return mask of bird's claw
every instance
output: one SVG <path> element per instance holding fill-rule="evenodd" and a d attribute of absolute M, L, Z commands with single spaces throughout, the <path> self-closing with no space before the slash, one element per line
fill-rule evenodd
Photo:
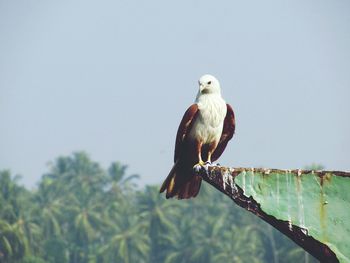
<path fill-rule="evenodd" d="M 206 162 L 204 166 L 203 167 L 208 174 L 209 171 L 209 167 L 212 166 L 211 162 Z"/>
<path fill-rule="evenodd" d="M 209 167 L 212 165 L 211 162 L 207 161 L 208 162 L 203 163 L 205 162 L 200 162 L 193 166 L 193 169 L 196 170 L 194 171 L 198 173 L 202 170 L 200 169 L 204 169 L 207 174 L 208 174 L 209 170 Z"/>
<path fill-rule="evenodd" d="M 202 166 L 202 165 L 198 163 L 199 164 L 194 165 L 193 168 L 197 173 L 201 170 Z"/>
<path fill-rule="evenodd" d="M 193 169 L 197 172 L 198 172 L 203 168 L 201 167 L 205 167 L 206 162 L 205 164 L 201 159 L 198 163 L 193 166 Z"/>

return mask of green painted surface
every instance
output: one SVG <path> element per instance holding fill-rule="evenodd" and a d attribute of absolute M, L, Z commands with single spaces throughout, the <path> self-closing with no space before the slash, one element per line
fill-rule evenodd
<path fill-rule="evenodd" d="M 286 221 L 305 229 L 305 233 L 326 244 L 335 252 L 340 262 L 350 262 L 350 178 L 330 174 L 326 174 L 322 179 L 317 175 L 312 173 L 299 175 L 290 172 L 265 174 L 249 171 L 251 172 L 242 172 L 235 178 L 235 182 L 243 189 L 246 196 L 252 196 L 261 206 L 262 210 L 278 219 Z"/>

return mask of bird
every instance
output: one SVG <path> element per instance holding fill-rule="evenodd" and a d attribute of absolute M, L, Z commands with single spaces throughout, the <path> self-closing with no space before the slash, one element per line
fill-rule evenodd
<path fill-rule="evenodd" d="M 166 190 L 166 198 L 189 199 L 197 196 L 200 189 L 202 178 L 195 174 L 194 170 L 203 167 L 207 167 L 219 158 L 225 149 L 235 132 L 235 115 L 233 109 L 222 97 L 220 83 L 213 75 L 205 74 L 198 80 L 199 89 L 194 103 L 185 112 L 178 128 L 175 143 L 174 162 L 173 166 L 160 189 L 160 194 Z"/>

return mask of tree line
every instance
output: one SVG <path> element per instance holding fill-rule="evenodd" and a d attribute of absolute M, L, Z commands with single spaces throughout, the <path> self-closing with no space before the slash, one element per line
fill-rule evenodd
<path fill-rule="evenodd" d="M 159 185 L 136 186 L 140 176 L 127 174 L 127 166 L 117 162 L 111 163 L 108 169 L 104 169 L 84 152 L 78 152 L 68 156 L 58 157 L 49 167 L 49 171 L 42 176 L 35 190 L 28 190 L 20 184 L 20 177 L 12 175 L 8 170 L 0 170 L 0 263 L 79 263 L 112 262 L 139 263 L 146 262 L 159 263 L 266 262 L 317 262 L 287 238 L 253 215 L 233 204 L 231 200 L 204 182 L 199 197 L 191 200 L 167 200 L 159 193 Z"/>

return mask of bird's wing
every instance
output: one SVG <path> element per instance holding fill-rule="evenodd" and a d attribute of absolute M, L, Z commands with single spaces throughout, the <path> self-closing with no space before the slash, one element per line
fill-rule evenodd
<path fill-rule="evenodd" d="M 235 130 L 235 119 L 234 112 L 232 108 L 229 104 L 225 104 L 227 105 L 227 112 L 224 121 L 223 129 L 221 137 L 217 147 L 214 152 L 212 156 L 212 161 L 214 161 L 218 159 L 221 155 L 225 149 L 229 140 L 233 137 Z"/>
<path fill-rule="evenodd" d="M 198 115 L 198 105 L 196 104 L 192 104 L 186 111 L 182 119 L 178 129 L 176 138 L 175 149 L 174 162 L 176 162 L 179 158 L 183 145 L 183 143 L 185 139 L 188 135 L 192 127 L 194 122 Z"/>

